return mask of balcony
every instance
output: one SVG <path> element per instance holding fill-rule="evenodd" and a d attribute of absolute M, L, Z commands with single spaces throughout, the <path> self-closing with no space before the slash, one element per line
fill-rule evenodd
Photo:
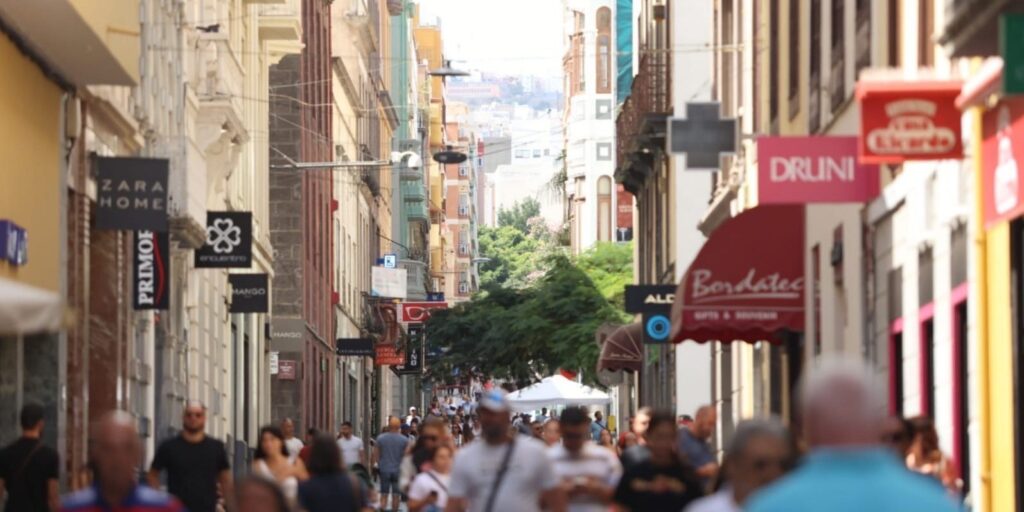
<path fill-rule="evenodd" d="M 998 41 L 1000 14 L 1024 12 L 1024 4 L 1016 0 L 945 0 L 946 22 L 938 41 L 953 57 L 990 56 L 999 54 Z"/>
<path fill-rule="evenodd" d="M 413 222 L 421 222 L 428 223 L 430 219 L 429 213 L 424 202 L 407 202 L 405 204 L 405 210 L 408 221 Z"/>
<path fill-rule="evenodd" d="M 401 182 L 401 188 L 402 198 L 408 203 L 422 203 L 426 200 L 425 187 L 422 182 L 413 182 Z"/>
<path fill-rule="evenodd" d="M 283 46 L 290 42 L 292 46 L 290 53 L 298 53 L 301 49 L 302 25 L 300 0 L 285 0 L 276 4 L 260 6 L 258 21 L 259 36 L 262 41 L 274 41 Z"/>
<path fill-rule="evenodd" d="M 666 133 L 667 121 L 671 114 L 670 92 L 671 88 L 670 67 L 666 54 L 650 53 L 642 57 L 639 67 L 639 72 L 634 79 L 630 95 L 625 101 L 616 122 L 617 165 L 616 179 L 635 195 L 650 171 L 654 155 L 663 151 L 666 143 Z"/>

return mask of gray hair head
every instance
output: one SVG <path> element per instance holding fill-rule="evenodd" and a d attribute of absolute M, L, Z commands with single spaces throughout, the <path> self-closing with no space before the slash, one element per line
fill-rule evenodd
<path fill-rule="evenodd" d="M 728 455 L 733 457 L 744 452 L 751 441 L 758 438 L 767 437 L 779 440 L 789 445 L 791 437 L 785 426 L 776 417 L 771 417 L 766 419 L 756 419 L 744 420 L 738 424 L 726 448 Z"/>
<path fill-rule="evenodd" d="M 863 365 L 856 361 L 848 359 L 825 359 L 808 373 L 800 390 L 800 403 L 802 410 L 805 434 L 809 443 L 814 446 L 861 445 L 877 442 L 878 430 L 885 415 L 885 399 L 876 379 L 871 376 Z"/>

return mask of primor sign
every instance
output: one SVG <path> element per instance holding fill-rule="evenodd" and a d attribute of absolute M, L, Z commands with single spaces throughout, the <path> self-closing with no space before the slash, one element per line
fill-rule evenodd
<path fill-rule="evenodd" d="M 169 249 L 169 236 L 167 232 L 137 231 L 135 237 L 133 263 L 133 274 L 134 310 L 166 310 L 169 306 L 169 278 L 170 274 Z"/>

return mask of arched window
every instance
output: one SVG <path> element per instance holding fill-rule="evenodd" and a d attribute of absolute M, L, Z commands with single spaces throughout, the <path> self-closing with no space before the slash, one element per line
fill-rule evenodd
<path fill-rule="evenodd" d="M 601 7 L 596 13 L 597 29 L 596 70 L 596 93 L 611 93 L 612 87 L 612 57 L 611 34 L 611 10 L 607 7 Z"/>
<path fill-rule="evenodd" d="M 612 241 L 612 182 L 610 177 L 606 176 L 599 177 L 597 185 L 597 196 L 598 220 L 597 224 L 598 228 L 597 241 Z"/>

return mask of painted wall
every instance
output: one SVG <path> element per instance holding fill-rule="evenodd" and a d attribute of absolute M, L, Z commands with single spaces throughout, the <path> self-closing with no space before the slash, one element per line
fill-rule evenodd
<path fill-rule="evenodd" d="M 5 34 L 0 33 L 0 60 L 6 68 L 0 75 L 0 107 L 4 122 L 0 124 L 0 161 L 4 162 L 0 177 L 0 218 L 13 221 L 28 231 L 28 263 L 19 268 L 0 261 L 0 275 L 55 292 L 60 290 L 62 241 L 60 237 L 60 172 L 61 134 L 59 128 L 61 90 L 43 75 L 40 69 L 20 52 Z"/>

